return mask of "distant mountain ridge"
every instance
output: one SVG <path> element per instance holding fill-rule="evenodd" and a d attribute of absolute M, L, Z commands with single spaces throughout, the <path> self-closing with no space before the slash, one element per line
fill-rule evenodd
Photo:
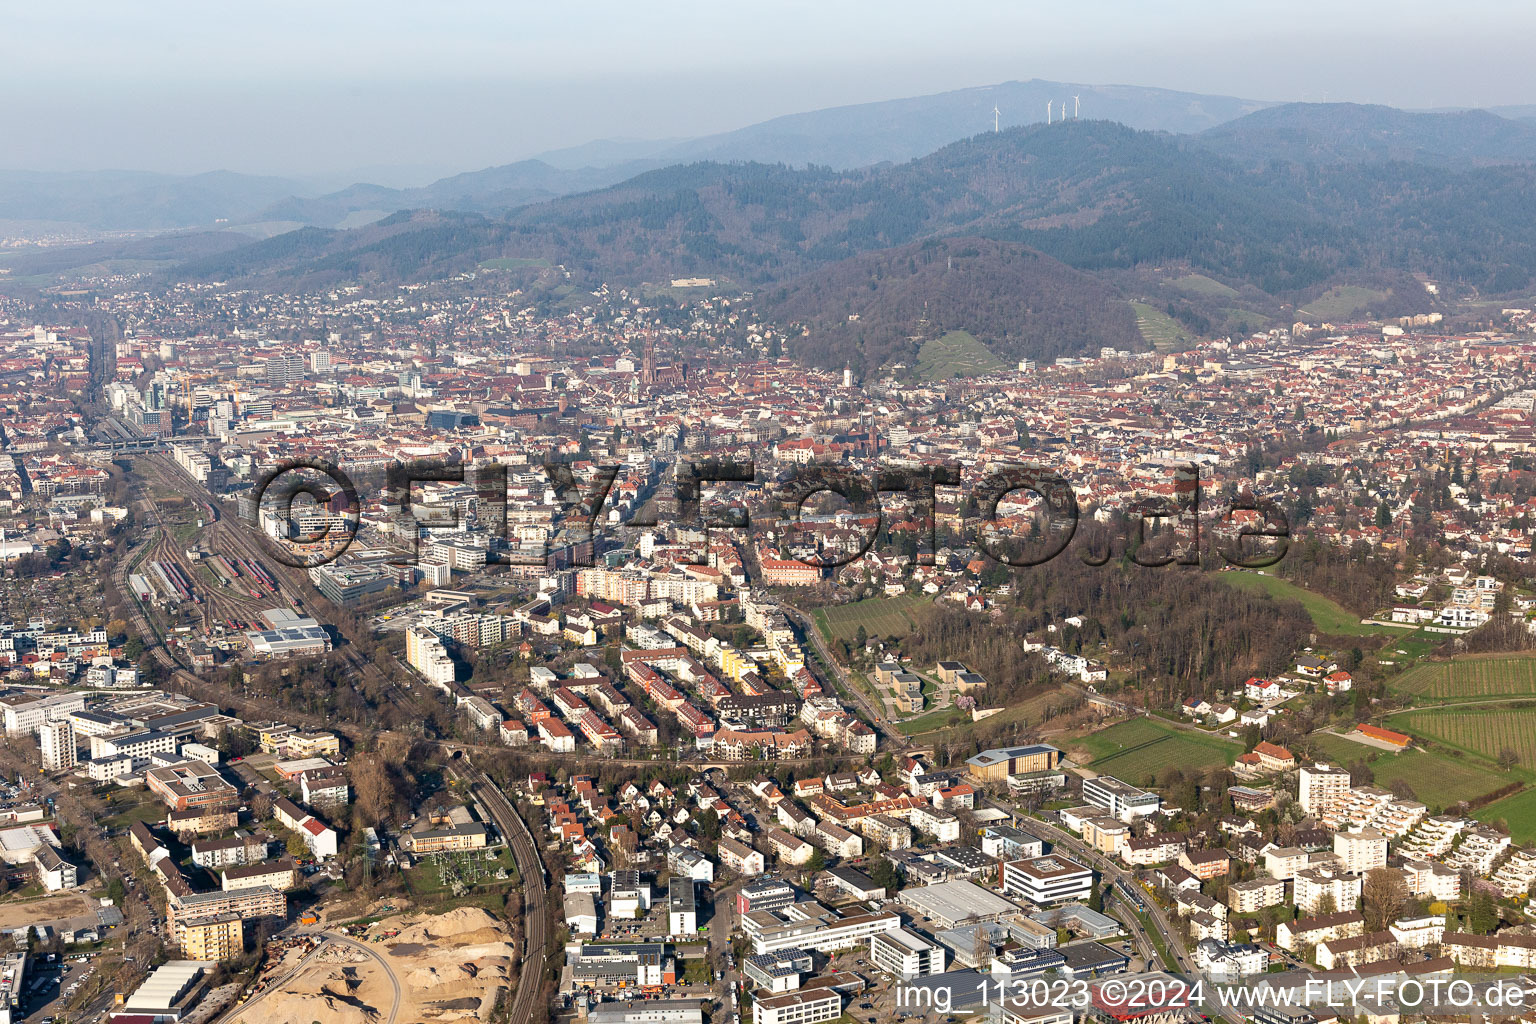
<path fill-rule="evenodd" d="M 992 127 L 994 106 L 1004 127 L 1045 121 L 1045 102 L 1071 106 L 1077 96 L 1085 117 L 1115 120 L 1133 127 L 1183 133 L 1197 132 L 1265 106 L 1264 102 L 1135 86 L 1098 86 L 1030 80 L 786 115 L 739 129 L 693 139 L 596 141 L 529 159 L 446 177 L 419 188 L 395 189 L 361 182 L 325 194 L 292 179 L 258 177 L 225 171 L 187 177 L 121 171 L 59 176 L 32 172 L 0 172 L 0 219 L 53 221 L 98 230 L 163 230 L 215 225 L 355 226 L 402 209 L 450 209 L 497 214 L 563 195 L 603 188 L 655 168 L 704 160 L 826 166 L 843 169 L 906 161 Z"/>
<path fill-rule="evenodd" d="M 1196 138 L 1201 144 L 1236 161 L 1255 164 L 1278 160 L 1307 164 L 1322 164 L 1399 161 L 1440 166 L 1480 166 L 1536 163 L 1536 124 L 1509 119 L 1484 110 L 1414 113 L 1383 106 L 1337 103 L 1325 104 L 1291 103 L 1263 109 L 1203 131 Z"/>
<path fill-rule="evenodd" d="M 452 255 L 415 242 L 427 268 L 503 256 L 534 258 L 567 266 L 596 281 L 664 282 L 677 277 L 711 276 L 746 286 L 773 285 L 841 260 L 930 238 L 974 235 L 1032 247 L 1083 271 L 1127 270 L 1167 262 L 1292 298 L 1349 272 L 1418 273 L 1498 294 L 1522 288 L 1536 276 L 1536 169 L 1524 165 L 1458 169 L 1397 162 L 1269 166 L 1255 170 L 1211 152 L 1201 141 L 1100 122 L 1079 121 L 983 133 L 902 165 L 849 171 L 756 164 L 693 163 L 652 171 L 602 190 L 524 207 L 470 232 L 478 248 Z M 317 272 L 333 273 L 347 252 L 378 245 L 402 247 L 409 219 L 390 227 L 388 240 L 370 231 L 326 234 L 322 260 L 309 250 L 277 251 L 275 257 L 251 262 L 249 246 L 182 267 L 182 273 L 219 278 L 247 272 L 300 283 Z"/>

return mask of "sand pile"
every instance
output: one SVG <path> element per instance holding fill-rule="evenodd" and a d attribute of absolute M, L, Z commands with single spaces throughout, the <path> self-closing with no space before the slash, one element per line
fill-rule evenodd
<path fill-rule="evenodd" d="M 482 908 L 462 907 L 437 915 L 417 919 L 405 925 L 393 941 L 400 944 L 431 943 L 451 939 L 458 945 L 476 942 L 492 942 L 506 935 L 506 928 L 503 922 Z"/>
<path fill-rule="evenodd" d="M 261 1024 L 308 1024 L 321 1019 L 328 1024 L 377 1024 L 382 1015 L 371 999 L 377 986 L 374 978 L 365 979 L 355 967 L 329 967 L 307 971 L 261 1001 L 254 1011 Z"/>
<path fill-rule="evenodd" d="M 468 963 L 449 966 L 425 966 L 415 969 L 405 976 L 405 981 L 414 988 L 423 989 L 436 988 L 445 985 L 456 985 L 463 984 L 474 979 L 477 974 Z"/>

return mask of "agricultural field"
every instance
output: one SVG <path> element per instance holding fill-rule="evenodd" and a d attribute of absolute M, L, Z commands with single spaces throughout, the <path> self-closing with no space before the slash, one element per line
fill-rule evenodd
<path fill-rule="evenodd" d="M 1446 661 L 1423 663 L 1405 672 L 1390 684 L 1392 689 L 1430 700 L 1474 700 L 1483 698 L 1536 696 L 1536 656 L 1528 654 L 1459 657 Z"/>
<path fill-rule="evenodd" d="M 1520 845 L 1536 841 L 1536 788 L 1528 788 L 1518 793 L 1504 798 L 1476 811 L 1473 817 L 1486 822 L 1504 821 L 1514 842 Z"/>
<path fill-rule="evenodd" d="M 1219 298 L 1235 298 L 1239 294 L 1236 290 L 1209 277 L 1198 273 L 1191 273 L 1170 281 L 1171 284 L 1183 291 L 1201 296 Z"/>
<path fill-rule="evenodd" d="M 1474 799 L 1496 789 L 1507 781 L 1495 776 L 1492 766 L 1473 758 L 1458 758 L 1442 752 L 1413 749 L 1400 753 L 1392 753 L 1333 734 L 1322 733 L 1311 736 L 1308 741 L 1318 759 L 1341 765 L 1363 762 L 1369 766 L 1374 776 L 1374 785 L 1390 789 L 1395 783 L 1406 782 L 1417 798 L 1435 810 L 1445 809 L 1461 801 Z"/>
<path fill-rule="evenodd" d="M 1300 312 L 1323 318 L 1342 318 L 1366 310 L 1386 300 L 1389 296 L 1387 292 L 1351 285 L 1341 285 L 1333 288 L 1306 305 Z"/>
<path fill-rule="evenodd" d="M 950 331 L 941 337 L 927 341 L 922 345 L 917 355 L 915 371 L 919 378 L 926 381 L 935 381 L 958 377 L 982 376 L 1007 370 L 1008 366 L 967 331 Z"/>
<path fill-rule="evenodd" d="M 1327 597 L 1306 590 L 1282 578 L 1263 572 L 1247 570 L 1219 573 L 1218 578 L 1233 586 L 1266 592 L 1278 599 L 1299 601 L 1320 633 L 1345 636 L 1391 634 L 1406 636 L 1412 631 L 1381 625 L 1363 624 L 1358 616 Z"/>
<path fill-rule="evenodd" d="M 914 630 L 931 605 L 927 598 L 910 595 L 903 595 L 893 598 L 872 598 L 845 605 L 820 608 L 813 611 L 813 618 L 825 639 L 837 638 L 852 644 L 855 640 L 859 626 L 863 626 L 867 636 L 902 636 Z"/>
<path fill-rule="evenodd" d="M 1165 311 L 1147 303 L 1131 302 L 1138 328 L 1145 340 L 1157 350 L 1162 352 L 1171 351 L 1194 343 L 1196 339 L 1187 332 L 1171 317 Z"/>
<path fill-rule="evenodd" d="M 1167 767 L 1198 768 L 1230 764 L 1242 750 L 1241 745 L 1213 736 L 1204 736 L 1151 719 L 1137 718 L 1068 742 L 1071 751 L 1085 750 L 1091 757 L 1089 767 L 1102 774 L 1109 774 L 1135 785 L 1148 785 Z"/>
<path fill-rule="evenodd" d="M 1388 720 L 1388 726 L 1494 761 L 1506 750 L 1512 751 L 1522 767 L 1536 768 L 1536 703 L 1522 701 L 1522 705 L 1506 705 L 1491 709 L 1479 708 L 1411 711 L 1396 715 Z"/>

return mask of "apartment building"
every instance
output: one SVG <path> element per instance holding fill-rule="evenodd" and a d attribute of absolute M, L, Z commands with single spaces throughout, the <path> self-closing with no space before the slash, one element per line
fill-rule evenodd
<path fill-rule="evenodd" d="M 1234 913 L 1246 915 L 1258 913 L 1267 907 L 1283 905 L 1286 901 L 1286 882 L 1280 879 L 1265 877 L 1259 877 L 1251 880 L 1231 883 L 1228 887 L 1227 904 Z"/>
<path fill-rule="evenodd" d="M 1324 763 L 1302 766 L 1298 773 L 1299 785 L 1298 801 L 1304 813 L 1316 815 L 1349 792 L 1351 788 L 1350 774 L 1347 770 Z"/>
<path fill-rule="evenodd" d="M 1333 910 L 1353 908 L 1357 904 L 1362 892 L 1362 877 L 1330 868 L 1318 867 L 1298 872 L 1292 880 L 1294 905 L 1305 914 L 1316 914 L 1329 902 Z"/>
<path fill-rule="evenodd" d="M 455 680 L 455 666 L 437 634 L 425 626 L 415 625 L 406 630 L 407 662 L 429 682 L 440 687 L 446 687 Z"/>
<path fill-rule="evenodd" d="M 71 770 L 78 764 L 78 754 L 75 731 L 72 723 L 67 718 L 55 721 L 45 722 L 39 727 L 39 740 L 41 751 L 41 758 L 44 769 L 51 772 Z"/>
<path fill-rule="evenodd" d="M 183 957 L 190 960 L 206 962 L 215 962 L 233 959 L 243 952 L 243 920 L 239 914 L 232 912 L 224 912 L 186 920 L 181 927 L 180 950 Z"/>
<path fill-rule="evenodd" d="M 1364 934 L 1364 915 L 1355 909 L 1324 915 L 1304 917 L 1292 922 L 1283 922 L 1277 926 L 1276 943 L 1280 948 L 1292 952 L 1332 939 L 1341 939 Z"/>
<path fill-rule="evenodd" d="M 266 917 L 282 919 L 286 917 L 287 903 L 285 894 L 268 886 L 228 891 L 217 891 L 205 893 L 169 894 L 167 901 L 167 925 L 172 941 L 180 947 L 184 944 L 187 927 L 190 923 L 206 917 L 232 913 L 246 920 L 254 920 Z"/>
<path fill-rule="evenodd" d="M 1129 866 L 1139 866 L 1146 867 L 1175 861 L 1185 849 L 1186 841 L 1181 837 L 1165 833 L 1142 837 L 1129 837 L 1119 851 L 1119 858 Z"/>
<path fill-rule="evenodd" d="M 243 889 L 266 887 L 285 892 L 297 887 L 299 875 L 297 867 L 293 861 L 286 859 L 225 868 L 222 876 L 221 889 L 227 892 Z"/>
<path fill-rule="evenodd" d="M 1388 839 L 1379 831 L 1371 827 L 1355 831 L 1335 833 L 1333 843 L 1333 850 L 1345 871 L 1363 875 L 1369 871 L 1386 865 L 1388 849 Z"/>

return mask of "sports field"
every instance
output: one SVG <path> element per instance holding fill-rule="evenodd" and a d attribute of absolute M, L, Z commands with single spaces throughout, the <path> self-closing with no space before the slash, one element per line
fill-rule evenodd
<path fill-rule="evenodd" d="M 902 636 L 912 631 L 931 606 L 931 602 L 928 598 L 912 595 L 903 595 L 892 598 L 872 598 L 850 604 L 814 609 L 813 617 L 824 638 L 838 638 L 852 644 L 855 640 L 859 626 L 863 625 L 867 636 Z"/>
<path fill-rule="evenodd" d="M 1134 785 L 1150 785 L 1166 767 L 1197 768 L 1230 764 L 1243 749 L 1240 745 L 1217 737 L 1200 735 L 1153 719 L 1136 718 L 1069 742 L 1070 748 L 1087 750 L 1092 759 L 1088 765 L 1096 772 L 1112 775 Z"/>
<path fill-rule="evenodd" d="M 1315 733 L 1308 740 L 1319 760 L 1345 765 L 1356 762 L 1365 762 L 1374 774 L 1374 785 L 1390 789 L 1395 783 L 1406 782 L 1415 797 L 1435 810 L 1445 809 L 1463 800 L 1470 800 L 1495 790 L 1508 781 L 1496 774 L 1491 765 L 1473 758 L 1457 758 L 1440 751 L 1413 749 L 1400 753 L 1392 753 L 1336 735 Z"/>
<path fill-rule="evenodd" d="M 1280 577 L 1255 571 L 1221 572 L 1217 577 L 1230 585 L 1252 590 L 1263 590 L 1278 599 L 1286 599 L 1299 601 L 1319 631 L 1326 634 L 1343 635 L 1408 634 L 1409 630 L 1395 630 L 1391 627 L 1361 624 L 1360 618 L 1329 598 L 1304 589 Z"/>
<path fill-rule="evenodd" d="M 1481 708 L 1409 711 L 1388 719 L 1388 726 L 1414 735 L 1418 735 L 1493 761 L 1506 749 L 1514 752 L 1520 765 L 1530 769 L 1536 768 L 1536 702 L 1526 706 L 1506 705 L 1490 709 Z M 1500 781 L 1495 780 L 1488 790 L 1496 788 Z"/>
<path fill-rule="evenodd" d="M 1536 657 L 1529 654 L 1497 655 L 1460 657 L 1445 661 L 1423 663 L 1409 670 L 1390 683 L 1390 688 L 1428 699 L 1477 699 L 1487 697 L 1505 697 L 1536 696 Z"/>

